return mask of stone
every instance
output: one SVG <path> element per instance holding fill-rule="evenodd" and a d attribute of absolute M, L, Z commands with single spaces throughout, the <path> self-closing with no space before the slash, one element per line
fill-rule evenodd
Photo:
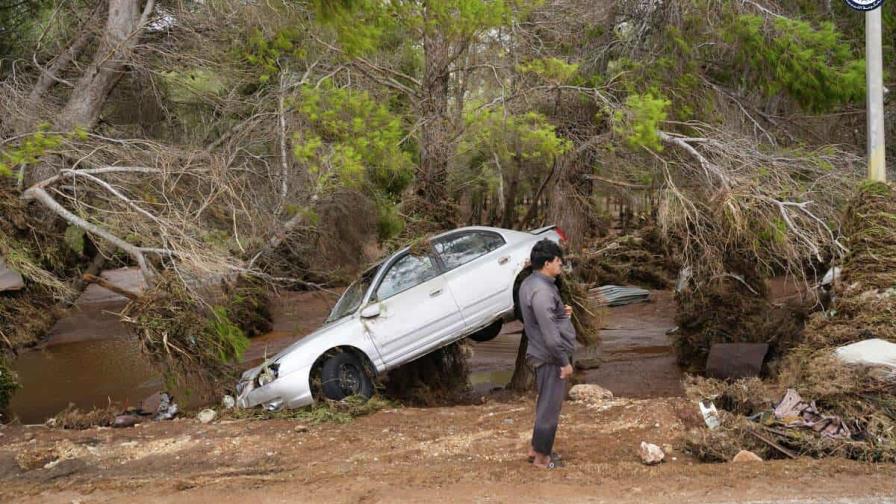
<path fill-rule="evenodd" d="M 115 416 L 112 425 L 113 428 L 122 428 L 131 427 L 140 422 L 140 418 L 138 416 L 129 414 Z"/>
<path fill-rule="evenodd" d="M 735 463 L 754 462 L 763 462 L 763 459 L 756 454 L 750 451 L 744 450 L 739 451 L 731 461 Z"/>
<path fill-rule="evenodd" d="M 596 384 L 577 384 L 572 387 L 569 392 L 570 399 L 574 401 L 593 402 L 597 402 L 613 398 L 612 392 Z"/>
<path fill-rule="evenodd" d="M 298 433 L 303 433 L 308 431 L 308 427 L 307 426 L 302 424 L 299 424 L 295 426 L 293 430 Z M 388 431 L 388 429 L 385 430 Z"/>
<path fill-rule="evenodd" d="M 643 463 L 649 465 L 657 464 L 663 461 L 665 455 L 663 451 L 659 446 L 642 441 L 640 447 L 640 455 Z"/>
<path fill-rule="evenodd" d="M 144 399 L 141 404 L 140 409 L 143 413 L 154 414 L 158 412 L 162 399 L 162 392 L 157 392 L 149 396 Z"/>
<path fill-rule="evenodd" d="M 2 258 L 0 258 L 0 292 L 7 291 L 17 291 L 22 289 L 25 287 L 23 277 L 17 272 L 8 268 L 6 264 Z"/>
<path fill-rule="evenodd" d="M 586 357 L 582 358 L 576 359 L 574 365 L 576 369 L 582 370 L 595 369 L 600 367 L 602 363 L 601 359 L 598 357 Z"/>
<path fill-rule="evenodd" d="M 201 423 L 206 424 L 210 423 L 216 418 L 217 414 L 215 410 L 209 409 L 204 409 L 197 414 L 197 418 Z"/>

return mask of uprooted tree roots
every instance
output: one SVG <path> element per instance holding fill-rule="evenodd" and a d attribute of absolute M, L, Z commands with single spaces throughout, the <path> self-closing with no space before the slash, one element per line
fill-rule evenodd
<path fill-rule="evenodd" d="M 188 290 L 179 279 L 171 275 L 165 275 L 140 298 L 130 303 L 123 312 L 125 322 L 129 324 L 138 336 L 142 351 L 163 374 L 171 386 L 188 388 L 204 395 L 214 394 L 216 385 L 231 382 L 235 376 L 235 367 L 249 343 L 242 330 L 231 321 L 227 308 L 220 306 L 209 306 Z"/>
<path fill-rule="evenodd" d="M 465 342 L 461 340 L 426 355 L 389 372 L 385 385 L 385 396 L 409 404 L 428 406 L 462 401 L 466 398 L 469 388 L 468 379 L 469 369 L 467 363 L 470 351 Z"/>
<path fill-rule="evenodd" d="M 850 252 L 844 260 L 841 280 L 834 287 L 835 299 L 831 310 L 814 314 L 806 325 L 801 343 L 782 359 L 774 398 L 779 400 L 784 389 L 793 388 L 809 401 L 814 401 L 820 412 L 839 416 L 850 426 L 851 436 L 847 439 L 836 439 L 805 429 L 782 428 L 749 420 L 740 414 L 723 413 L 721 429 L 696 431 L 685 441 L 689 450 L 706 460 L 729 460 L 738 449 L 755 449 L 758 453 L 773 457 L 782 455 L 770 442 L 801 455 L 822 456 L 838 456 L 867 461 L 896 461 L 896 382 L 892 370 L 844 364 L 832 353 L 837 346 L 873 338 L 896 342 L 896 327 L 893 323 L 896 305 L 896 203 L 892 187 L 879 183 L 867 183 L 849 207 L 844 227 Z M 758 412 L 744 400 L 722 402 L 731 411 L 748 414 Z M 732 395 L 730 391 L 712 393 L 704 382 L 699 388 L 691 387 L 693 393 L 702 397 Z M 768 403 L 772 396 L 753 386 L 750 401 Z"/>
<path fill-rule="evenodd" d="M 588 284 L 644 285 L 655 288 L 662 289 L 672 286 L 679 267 L 663 247 L 663 238 L 656 227 L 650 226 L 642 229 L 630 235 L 611 236 L 597 240 L 585 248 L 578 259 L 576 267 L 578 275 Z"/>

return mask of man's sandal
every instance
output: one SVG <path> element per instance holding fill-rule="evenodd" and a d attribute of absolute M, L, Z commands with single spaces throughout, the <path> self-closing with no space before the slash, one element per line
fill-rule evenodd
<path fill-rule="evenodd" d="M 559 462 L 563 460 L 560 454 L 556 452 L 552 452 L 550 455 L 550 459 L 553 461 Z M 534 456 L 528 456 L 528 462 L 533 464 L 534 460 Z"/>
<path fill-rule="evenodd" d="M 535 466 L 540 468 L 549 469 L 558 469 L 565 466 L 565 465 L 562 460 L 557 459 L 559 460 L 552 460 L 545 466 Z"/>

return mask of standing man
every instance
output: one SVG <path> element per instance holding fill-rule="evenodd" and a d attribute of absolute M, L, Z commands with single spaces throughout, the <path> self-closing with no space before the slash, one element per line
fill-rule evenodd
<path fill-rule="evenodd" d="M 534 272 L 522 282 L 519 292 L 519 300 L 525 333 L 528 337 L 527 361 L 535 370 L 537 391 L 536 416 L 531 445 L 530 456 L 537 467 L 553 469 L 559 466 L 559 456 L 552 451 L 562 403 L 566 394 L 566 384 L 573 371 L 571 358 L 575 345 L 576 334 L 571 322 L 571 307 L 564 305 L 555 281 L 562 271 L 563 253 L 559 245 L 545 238 L 534 245 L 529 259 Z"/>

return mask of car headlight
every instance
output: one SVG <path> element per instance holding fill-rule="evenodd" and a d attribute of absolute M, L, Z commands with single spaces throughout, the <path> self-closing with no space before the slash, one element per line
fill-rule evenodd
<path fill-rule="evenodd" d="M 263 387 L 272 382 L 277 378 L 277 371 L 279 366 L 273 364 L 264 368 L 263 368 L 256 378 L 256 381 L 259 387 Z"/>

